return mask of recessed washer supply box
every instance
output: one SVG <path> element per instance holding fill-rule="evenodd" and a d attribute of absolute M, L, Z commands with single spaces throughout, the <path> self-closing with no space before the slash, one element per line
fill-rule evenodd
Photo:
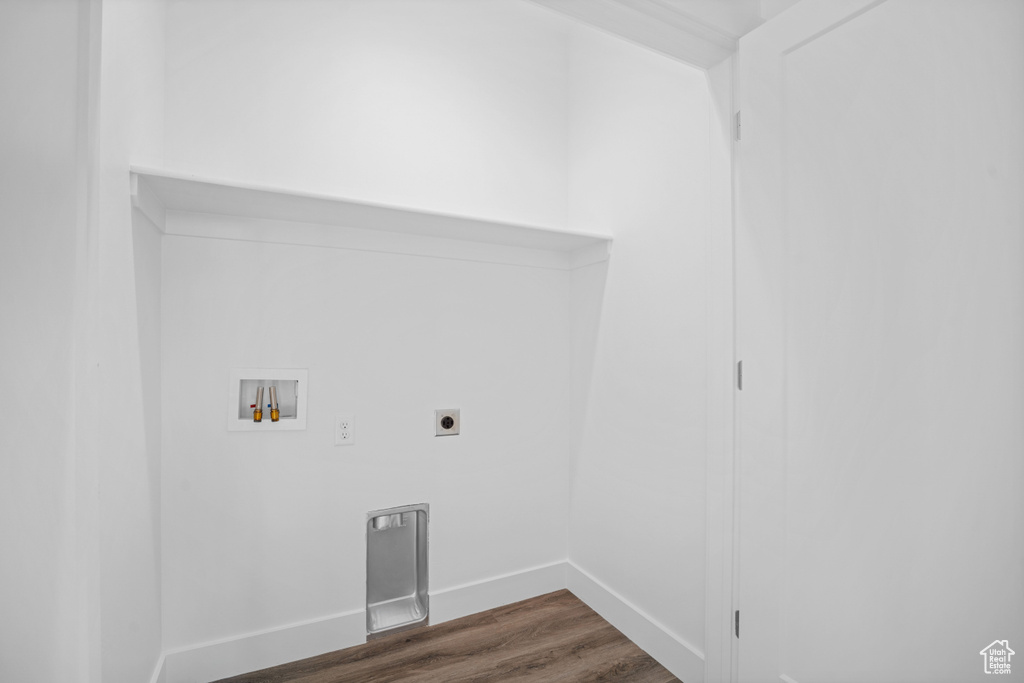
<path fill-rule="evenodd" d="M 258 368 L 231 369 L 228 389 L 227 424 L 228 431 L 265 431 L 304 430 L 306 426 L 306 404 L 308 371 L 303 369 Z M 254 422 L 253 414 L 257 388 L 263 386 L 263 412 L 261 422 Z M 280 415 L 279 422 L 273 422 L 271 418 L 269 391 L 270 386 L 275 387 Z"/>

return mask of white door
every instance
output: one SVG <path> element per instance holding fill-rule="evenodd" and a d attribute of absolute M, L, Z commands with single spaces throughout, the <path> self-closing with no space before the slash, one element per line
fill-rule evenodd
<path fill-rule="evenodd" d="M 986 679 L 981 650 L 998 638 L 1019 653 L 1006 680 L 1024 680 L 1024 0 L 805 0 L 741 40 L 738 71 L 742 132 L 738 145 L 737 280 L 737 350 L 743 361 L 743 388 L 738 392 L 739 546 L 737 607 L 740 611 L 738 678 L 753 683 L 773 681 L 969 681 Z"/>

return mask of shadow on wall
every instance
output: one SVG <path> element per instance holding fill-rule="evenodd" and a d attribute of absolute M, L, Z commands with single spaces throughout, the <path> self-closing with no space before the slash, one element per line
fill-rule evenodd
<path fill-rule="evenodd" d="M 162 234 L 139 210 L 132 208 L 132 236 L 139 359 L 139 375 L 141 383 L 142 411 L 147 474 L 153 538 L 159 539 L 161 522 L 160 514 L 161 502 L 160 488 L 162 411 L 161 382 L 161 318 Z M 160 567 L 160 543 L 154 545 L 154 565 Z"/>

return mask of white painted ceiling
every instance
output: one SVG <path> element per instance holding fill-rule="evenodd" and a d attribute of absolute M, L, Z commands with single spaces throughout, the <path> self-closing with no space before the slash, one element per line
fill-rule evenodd
<path fill-rule="evenodd" d="M 671 12 L 703 23 L 736 39 L 748 32 L 762 23 L 760 0 L 621 0 L 622 3 L 633 7 L 639 11 L 646 11 L 653 14 L 659 12 Z"/>
<path fill-rule="evenodd" d="M 613 34 L 617 35 L 671 57 L 704 68 L 713 66 L 735 52 L 739 38 L 776 14 L 794 4 L 799 0 L 530 0 L 536 3 Z"/>

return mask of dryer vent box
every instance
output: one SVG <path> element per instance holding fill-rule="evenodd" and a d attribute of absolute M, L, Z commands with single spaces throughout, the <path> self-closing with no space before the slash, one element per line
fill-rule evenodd
<path fill-rule="evenodd" d="M 399 631 L 429 624 L 428 537 L 429 505 L 423 503 L 369 512 L 367 518 L 367 561 L 366 624 L 368 640 Z"/>

